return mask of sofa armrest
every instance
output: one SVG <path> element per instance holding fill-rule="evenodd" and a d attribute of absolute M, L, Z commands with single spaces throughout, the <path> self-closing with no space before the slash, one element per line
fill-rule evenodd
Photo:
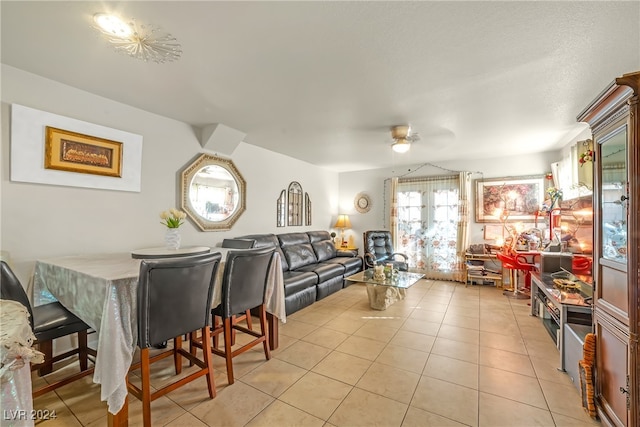
<path fill-rule="evenodd" d="M 357 250 L 347 249 L 336 249 L 336 256 L 339 257 L 356 257 L 358 256 L 358 252 Z"/>

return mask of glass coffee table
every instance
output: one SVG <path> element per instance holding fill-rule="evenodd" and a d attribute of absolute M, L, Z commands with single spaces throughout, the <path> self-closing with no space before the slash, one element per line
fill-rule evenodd
<path fill-rule="evenodd" d="M 345 280 L 353 282 L 358 282 L 366 284 L 371 309 L 384 310 L 392 304 L 406 297 L 407 289 L 419 281 L 425 275 L 417 273 L 412 273 L 399 271 L 390 278 L 383 280 L 376 280 L 373 276 L 373 269 L 368 269 L 350 276 L 346 277 Z"/>

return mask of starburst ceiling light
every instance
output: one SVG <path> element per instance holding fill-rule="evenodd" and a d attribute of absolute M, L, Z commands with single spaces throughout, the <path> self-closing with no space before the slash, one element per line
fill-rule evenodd
<path fill-rule="evenodd" d="M 176 61 L 181 57 L 182 51 L 181 46 L 171 34 L 164 32 L 161 28 L 137 23 L 134 18 L 129 22 L 125 22 L 116 16 L 97 12 L 94 16 L 95 27 L 110 43 L 116 51 L 147 62 L 162 63 Z"/>

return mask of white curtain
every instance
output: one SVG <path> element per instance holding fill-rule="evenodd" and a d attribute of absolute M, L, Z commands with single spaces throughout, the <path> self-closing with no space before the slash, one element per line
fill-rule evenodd
<path fill-rule="evenodd" d="M 469 218 L 468 211 L 468 195 L 470 191 L 470 182 L 466 171 L 456 175 L 435 177 L 399 178 L 394 192 L 392 180 L 391 229 L 396 229 L 395 240 L 396 252 L 405 253 L 409 258 L 409 270 L 424 273 L 426 278 L 443 280 L 464 281 L 464 254 L 467 243 L 467 234 Z"/>
<path fill-rule="evenodd" d="M 397 196 L 398 180 L 397 176 L 391 179 L 391 198 L 390 221 L 390 229 L 392 240 L 394 243 L 395 247 L 397 247 L 398 225 L 398 200 Z"/>

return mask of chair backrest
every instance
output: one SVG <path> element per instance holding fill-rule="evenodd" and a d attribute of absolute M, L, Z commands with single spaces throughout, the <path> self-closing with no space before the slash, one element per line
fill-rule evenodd
<path fill-rule="evenodd" d="M 239 251 L 229 251 L 226 260 L 222 286 L 222 315 L 227 318 L 263 304 L 265 295 L 269 272 L 275 253 L 275 248 L 261 248 Z"/>
<path fill-rule="evenodd" d="M 11 300 L 18 302 L 27 308 L 29 312 L 29 319 L 32 330 L 33 328 L 33 314 L 31 304 L 25 291 L 19 280 L 5 261 L 0 261 L 1 276 L 0 277 L 0 299 Z"/>
<path fill-rule="evenodd" d="M 209 325 L 214 284 L 221 257 L 220 252 L 198 256 L 152 260 L 142 260 L 140 266 L 139 284 L 137 293 L 138 325 L 138 345 L 143 349 Z"/>
<path fill-rule="evenodd" d="M 518 268 L 518 264 L 514 257 L 513 257 L 502 252 L 498 252 L 496 255 L 497 259 L 501 261 L 503 268 L 516 270 L 520 268 Z"/>
<path fill-rule="evenodd" d="M 394 252 L 393 243 L 390 231 L 384 230 L 370 230 L 363 233 L 364 247 L 365 258 L 371 257 L 378 261 L 383 261 L 389 259 Z"/>
<path fill-rule="evenodd" d="M 248 249 L 253 248 L 256 241 L 253 239 L 243 239 L 238 238 L 234 239 L 223 239 L 221 247 L 225 248 L 242 249 Z"/>

